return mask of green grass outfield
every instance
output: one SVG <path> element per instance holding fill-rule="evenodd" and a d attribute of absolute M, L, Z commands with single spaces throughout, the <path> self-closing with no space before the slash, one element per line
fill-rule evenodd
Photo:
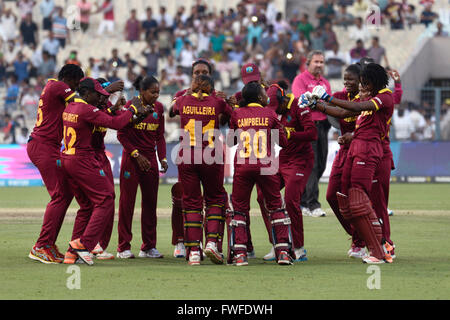
<path fill-rule="evenodd" d="M 39 233 L 43 211 L 49 198 L 44 188 L 1 188 L 0 193 L 0 299 L 75 299 L 90 300 L 94 299 L 209 300 L 241 300 L 245 299 L 268 300 L 313 299 L 433 299 L 448 300 L 450 296 L 450 232 L 450 184 L 391 184 L 391 207 L 396 214 L 391 218 L 392 238 L 395 242 L 397 258 L 394 264 L 379 266 L 381 289 L 368 289 L 367 283 L 372 274 L 366 265 L 359 260 L 350 260 L 346 255 L 350 242 L 332 213 L 323 218 L 304 217 L 305 246 L 308 251 L 308 261 L 285 267 L 263 262 L 262 258 L 270 248 L 261 217 L 254 211 L 251 224 L 257 259 L 250 259 L 248 267 L 218 266 L 206 260 L 198 267 L 189 267 L 184 259 L 172 258 L 170 211 L 170 186 L 161 185 L 159 194 L 158 249 L 165 255 L 165 259 L 147 259 L 96 261 L 94 266 L 80 265 L 80 289 L 69 290 L 67 283 L 71 276 L 67 265 L 46 265 L 30 260 L 27 256 Z M 66 249 L 70 236 L 76 204 L 73 204 L 67 216 L 57 243 L 61 250 Z M 140 244 L 139 214 L 136 213 L 133 231 L 132 251 L 137 255 Z M 115 225 L 109 251 L 114 253 L 117 245 L 117 229 Z M 325 209 L 330 212 L 324 197 L 326 185 L 321 185 L 320 199 Z M 254 196 L 251 208 L 257 208 Z"/>

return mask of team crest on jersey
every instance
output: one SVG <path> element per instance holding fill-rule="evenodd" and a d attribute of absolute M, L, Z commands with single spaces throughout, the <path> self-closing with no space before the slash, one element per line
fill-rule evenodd
<path fill-rule="evenodd" d="M 99 171 L 100 175 L 104 177 L 105 175 L 105 173 L 103 169 L 102 169 Z"/>
<path fill-rule="evenodd" d="M 126 171 L 124 173 L 124 178 L 126 179 L 130 178 L 130 172 Z"/>
<path fill-rule="evenodd" d="M 287 118 L 287 122 L 290 122 L 292 119 L 291 115 L 288 115 Z"/>
<path fill-rule="evenodd" d="M 153 112 L 153 117 L 154 119 L 158 119 L 158 113 L 157 112 Z"/>

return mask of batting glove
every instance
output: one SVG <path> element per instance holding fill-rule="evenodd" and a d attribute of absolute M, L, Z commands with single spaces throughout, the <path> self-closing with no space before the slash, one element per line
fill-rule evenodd
<path fill-rule="evenodd" d="M 301 108 L 309 107 L 313 109 L 314 109 L 316 104 L 316 100 L 313 98 L 312 93 L 308 91 L 301 95 L 301 96 L 299 99 L 299 101 L 298 106 Z"/>
<path fill-rule="evenodd" d="M 327 102 L 329 102 L 329 101 L 331 97 L 326 91 L 326 89 L 321 86 L 315 86 L 312 92 L 312 96 L 314 99 L 318 99 L 323 100 Z"/>

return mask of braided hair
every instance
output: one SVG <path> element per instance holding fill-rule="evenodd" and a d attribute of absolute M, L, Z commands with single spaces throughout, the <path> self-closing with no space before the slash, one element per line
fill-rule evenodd
<path fill-rule="evenodd" d="M 361 84 L 364 86 L 371 83 L 372 87 L 373 92 L 371 93 L 376 93 L 381 90 L 387 87 L 389 82 L 389 77 L 387 72 L 381 65 L 374 63 L 370 63 L 363 67 L 360 76 L 361 80 Z"/>

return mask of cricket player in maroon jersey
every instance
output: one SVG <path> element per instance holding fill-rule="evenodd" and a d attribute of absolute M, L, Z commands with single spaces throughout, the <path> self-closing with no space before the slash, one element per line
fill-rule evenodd
<path fill-rule="evenodd" d="M 192 88 L 193 94 L 179 97 L 173 106 L 171 112 L 180 116 L 180 123 L 184 133 L 180 138 L 180 149 L 177 160 L 179 179 L 183 189 L 182 202 L 184 221 L 184 244 L 186 248 L 186 257 L 189 265 L 199 265 L 202 259 L 201 244 L 202 240 L 203 208 L 204 202 L 206 207 L 205 214 L 205 221 L 207 232 L 204 252 L 214 264 L 223 264 L 223 255 L 219 251 L 217 245 L 224 220 L 226 199 L 224 195 L 223 180 L 223 151 L 219 136 L 219 125 L 227 123 L 231 115 L 232 109 L 224 100 L 212 95 L 214 84 L 209 76 L 201 75 L 193 79 Z M 201 185 L 203 189 L 203 196 L 201 190 Z"/>
<path fill-rule="evenodd" d="M 61 142 L 63 135 L 62 114 L 67 103 L 73 101 L 75 95 L 74 91 L 77 87 L 84 74 L 80 67 L 70 64 L 62 67 L 58 75 L 58 79 L 49 79 L 40 96 L 36 122 L 27 145 L 27 153 L 33 164 L 38 168 L 51 199 L 46 208 L 39 237 L 29 254 L 29 258 L 48 264 L 61 263 L 64 257 L 59 251 L 55 244 L 58 235 L 66 212 L 73 197 L 65 197 L 72 192 L 62 177 L 62 170 L 59 169 Z"/>
<path fill-rule="evenodd" d="M 269 87 L 263 78 L 260 71 L 258 66 L 253 63 L 247 63 L 241 67 L 241 77 L 242 81 L 245 85 L 251 82 L 255 82 L 259 84 L 267 91 Z M 250 215 L 248 215 L 246 220 L 248 228 L 247 229 L 248 234 L 247 237 L 248 241 L 247 246 L 247 258 L 257 258 L 255 253 L 251 235 L 250 226 Z M 233 104 L 239 104 L 242 99 L 242 91 L 239 91 L 232 96 L 233 100 L 232 99 Z M 261 208 L 262 212 L 266 212 L 262 205 Z M 268 223 L 268 220 L 263 220 L 267 223 Z M 259 200 L 262 200 L 261 196 Z"/>
<path fill-rule="evenodd" d="M 114 189 L 114 179 L 110 162 L 106 154 L 105 149 L 104 138 L 108 128 L 100 127 L 95 127 L 92 137 L 92 144 L 96 153 L 96 158 L 101 165 L 110 184 L 112 184 Z M 115 206 L 109 209 L 111 210 L 110 219 L 106 225 L 102 236 L 99 242 L 91 253 L 93 253 L 96 259 L 103 260 L 113 259 L 114 255 L 106 251 L 110 241 L 114 223 Z M 99 107 L 102 111 L 114 116 L 124 112 L 123 108 L 127 101 L 122 95 L 113 106 L 108 97 L 103 96 Z M 121 79 L 112 83 L 103 78 L 98 78 L 97 80 L 108 93 L 113 94 L 113 93 L 123 91 L 124 83 Z"/>
<path fill-rule="evenodd" d="M 92 146 L 95 151 L 95 157 L 102 168 L 109 183 L 114 187 L 114 179 L 110 163 L 105 151 L 104 138 L 107 132 L 107 128 L 95 126 L 92 135 Z M 96 259 L 103 260 L 109 260 L 114 259 L 114 255 L 105 251 L 108 245 L 111 237 L 113 227 L 115 210 L 113 206 L 108 209 L 112 211 L 108 215 L 111 219 L 105 224 L 103 234 L 99 242 L 91 252 Z M 77 213 L 74 225 L 71 240 L 79 238 L 83 233 L 89 221 L 94 206 L 89 201 L 89 208 L 81 208 Z M 113 115 L 123 112 L 119 110 L 126 104 L 123 98 L 118 100 L 115 105 L 112 105 L 107 96 L 102 95 L 98 106 L 101 111 Z M 111 83 L 103 78 L 98 78 L 97 80 L 107 92 L 111 94 L 123 90 L 124 82 L 121 80 Z M 70 251 L 66 251 L 64 258 L 64 264 L 73 264 L 77 262 L 78 256 Z M 75 184 L 71 182 L 71 188 L 77 201 L 85 196 L 79 187 Z"/>
<path fill-rule="evenodd" d="M 157 216 L 156 212 L 159 182 L 159 172 L 158 159 L 161 164 L 162 172 L 166 172 L 168 168 L 166 157 L 166 143 L 164 137 L 164 107 L 158 100 L 160 90 L 159 83 L 156 78 L 149 76 L 144 78 L 138 77 L 134 83 L 135 88 L 139 93 L 138 97 L 143 105 L 151 107 L 155 111 L 137 124 L 130 124 L 117 132 L 117 137 L 123 147 L 122 159 L 120 173 L 120 191 L 118 233 L 119 239 L 117 254 L 117 258 L 134 258 L 134 254 L 131 252 L 132 224 L 138 186 L 140 186 L 142 197 L 141 226 L 142 244 L 140 248 L 139 257 L 148 258 L 163 258 L 162 254 L 156 249 L 157 235 Z M 125 107 L 132 105 L 130 100 Z"/>
<path fill-rule="evenodd" d="M 374 184 L 372 188 L 371 196 L 370 196 L 376 213 L 379 219 L 383 222 L 382 225 L 383 237 L 393 248 L 391 251 L 391 256 L 395 259 L 395 254 L 394 252 L 395 246 L 391 238 L 388 203 L 389 197 L 390 182 L 391 170 L 395 169 L 392 152 L 390 146 L 390 134 L 391 118 L 390 116 L 385 124 L 385 131 L 382 137 L 383 155 L 380 165 L 379 165 L 375 174 Z M 393 94 L 394 105 L 400 104 L 403 91 L 402 89 L 400 76 L 397 71 L 393 70 L 394 71 L 389 71 L 389 75 L 394 79 L 395 87 Z"/>
<path fill-rule="evenodd" d="M 93 264 L 91 253 L 101 238 L 106 224 L 110 219 L 111 210 L 114 200 L 114 190 L 100 164 L 95 157 L 95 151 L 92 145 L 92 135 L 95 125 L 119 130 L 128 124 L 134 115 L 140 115 L 145 113 L 146 108 L 141 105 L 139 99 L 134 99 L 133 106 L 126 112 L 114 117 L 100 111 L 98 107 L 101 101 L 101 96 L 110 96 L 95 79 L 85 78 L 80 81 L 78 90 L 80 97 L 68 105 L 62 115 L 63 121 L 64 150 L 62 154 L 62 167 L 65 174 L 75 186 L 85 194 L 93 205 L 92 213 L 82 235 L 78 238 L 69 242 L 69 251 L 78 255 L 80 259 L 89 265 Z M 74 229 L 79 228 L 75 224 Z"/>
<path fill-rule="evenodd" d="M 186 256 L 184 244 L 184 232 L 182 208 L 181 198 L 182 190 L 181 184 L 176 183 L 171 190 L 173 207 L 172 208 L 172 243 L 175 247 L 174 252 L 174 257 L 182 258 Z M 211 76 L 213 67 L 209 60 L 202 58 L 193 61 L 191 75 L 193 80 L 200 75 Z M 219 91 L 213 90 L 211 94 L 213 96 L 224 99 L 229 105 L 235 105 L 235 100 L 233 97 L 227 98 L 225 93 Z M 176 93 L 173 99 L 172 104 L 180 97 L 193 94 L 191 87 L 189 87 Z M 222 251 L 223 229 L 219 236 L 218 249 L 221 253 Z M 228 208 L 228 197 L 227 192 L 223 189 L 224 196 L 227 200 L 226 208 Z M 221 174 L 224 179 L 224 167 L 223 165 Z M 176 115 L 170 113 L 169 113 L 172 118 Z M 206 228 L 204 232 L 207 232 Z"/>
<path fill-rule="evenodd" d="M 341 134 L 338 139 L 338 143 L 340 144 L 340 148 L 334 159 L 329 179 L 326 198 L 330 206 L 343 228 L 352 238 L 352 242 L 351 247 L 348 252 L 349 257 L 356 258 L 362 258 L 366 255 L 365 244 L 351 224 L 350 221 L 344 218 L 340 211 L 337 196 L 337 192 L 342 192 L 342 175 L 344 165 L 347 159 L 347 155 L 350 145 L 357 118 L 360 113 L 350 111 L 319 101 L 317 104 L 316 110 L 320 111 L 327 115 L 337 118 L 339 121 Z M 352 64 L 345 69 L 344 74 L 344 90 L 334 93 L 333 97 L 338 99 L 350 101 L 360 101 L 360 82 L 361 64 Z"/>
<path fill-rule="evenodd" d="M 186 253 L 184 243 L 184 228 L 182 206 L 182 193 L 183 189 L 180 182 L 178 182 L 173 185 L 171 192 L 172 196 L 172 212 L 171 216 L 172 234 L 172 245 L 175 246 L 173 255 L 178 258 L 182 258 L 186 257 Z M 211 76 L 212 72 L 212 64 L 206 59 L 198 59 L 193 62 L 191 75 L 193 80 L 196 76 L 202 75 Z M 171 103 L 174 104 L 179 97 L 192 94 L 191 88 L 187 88 L 176 93 Z M 176 115 L 171 112 L 169 112 L 170 117 L 174 117 Z"/>
<path fill-rule="evenodd" d="M 292 244 L 290 232 L 290 220 L 286 212 L 282 207 L 279 180 L 276 174 L 279 168 L 273 167 L 272 158 L 275 141 L 272 141 L 273 130 L 278 134 L 280 146 L 284 147 L 288 144 L 285 129 L 278 119 L 276 113 L 269 108 L 264 108 L 268 103 L 268 98 L 265 90 L 258 82 L 250 82 L 242 89 L 242 99 L 238 108 L 234 110 L 230 122 L 230 129 L 234 129 L 231 142 L 238 145 L 235 157 L 232 195 L 232 204 L 233 210 L 227 218 L 229 244 L 227 262 L 239 266 L 248 265 L 247 254 L 247 227 L 247 216 L 249 215 L 251 191 L 256 183 L 261 188 L 272 226 L 272 236 L 278 264 L 283 265 L 292 264 Z"/>
<path fill-rule="evenodd" d="M 361 74 L 361 84 L 364 90 L 370 93 L 371 99 L 367 101 L 354 102 L 331 97 L 322 86 L 315 87 L 312 93 L 312 99 L 320 99 L 350 111 L 359 112 L 352 141 L 347 157 L 347 161 L 344 167 L 343 175 L 342 192 L 337 194 L 340 211 L 343 216 L 350 221 L 366 244 L 369 250 L 369 255 L 363 258 L 363 262 L 372 264 L 389 263 L 393 262 L 390 252 L 393 248 L 382 236 L 382 229 L 369 197 L 376 169 L 380 162 L 383 154 L 381 139 L 385 131 L 385 126 L 393 111 L 393 101 L 392 92 L 386 88 L 388 84 L 388 76 L 386 70 L 378 64 L 370 63 L 363 68 Z"/>
<path fill-rule="evenodd" d="M 300 206 L 301 196 L 305 187 L 314 164 L 314 156 L 311 144 L 317 137 L 317 130 L 311 116 L 310 110 L 307 106 L 300 104 L 298 99 L 292 94 L 286 94 L 285 89 L 277 84 L 272 84 L 267 91 L 270 101 L 267 107 L 275 110 L 277 114 L 281 115 L 281 123 L 290 134 L 288 141 L 288 145 L 280 151 L 279 160 L 279 168 L 278 175 L 280 179 L 280 189 L 284 186 L 285 192 L 285 206 L 292 223 L 291 229 L 295 256 L 293 258 L 297 261 L 306 261 L 307 259 L 304 247 L 303 218 Z M 272 243 L 270 223 L 269 217 L 262 194 L 261 188 L 258 186 L 258 201 L 263 212 L 263 217 Z M 264 256 L 264 260 L 269 261 L 275 260 L 275 250 L 273 246 L 271 251 L 268 255 Z"/>

